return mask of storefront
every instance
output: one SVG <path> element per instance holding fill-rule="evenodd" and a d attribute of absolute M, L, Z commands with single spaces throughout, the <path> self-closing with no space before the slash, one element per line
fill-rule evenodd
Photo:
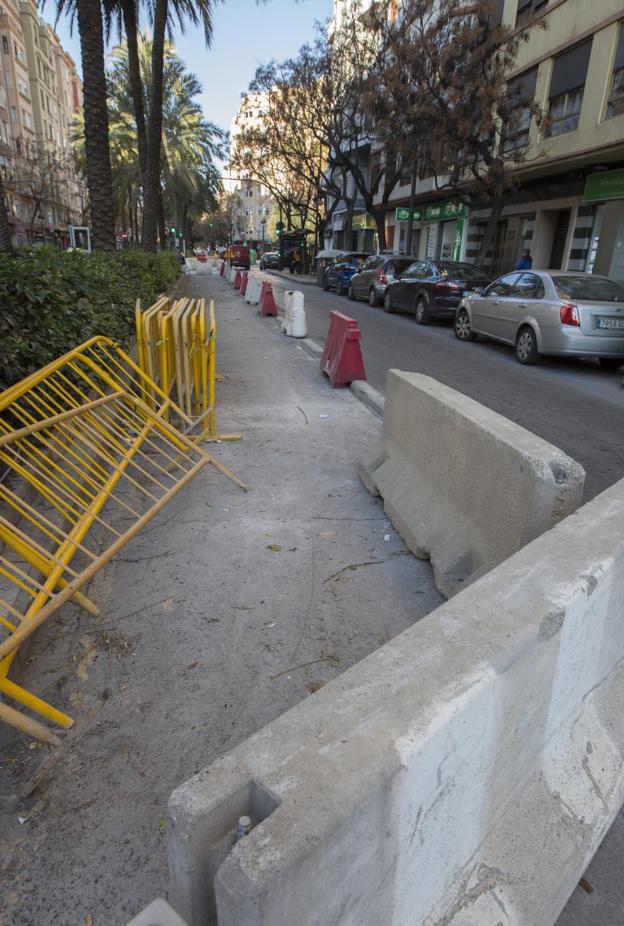
<path fill-rule="evenodd" d="M 411 253 L 423 259 L 462 260 L 466 227 L 466 210 L 464 204 L 447 201 L 438 201 L 414 209 Z M 394 236 L 394 252 L 405 253 L 407 248 L 407 229 L 409 218 L 409 210 L 406 206 L 395 209 L 395 223 L 399 233 Z"/>
<path fill-rule="evenodd" d="M 590 234 L 586 243 L 586 271 L 607 275 L 624 284 L 624 169 L 619 169 L 593 173 L 587 177 L 583 198 L 586 211 L 590 213 L 592 221 Z"/>

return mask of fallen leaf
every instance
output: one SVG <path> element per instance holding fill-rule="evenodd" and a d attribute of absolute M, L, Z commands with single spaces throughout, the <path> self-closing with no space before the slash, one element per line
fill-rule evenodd
<path fill-rule="evenodd" d="M 164 835 L 167 831 L 168 826 L 168 822 L 166 817 L 162 817 L 160 820 L 159 825 L 159 829 L 160 833 Z"/>
<path fill-rule="evenodd" d="M 320 532 L 319 537 L 321 539 L 328 539 L 334 537 L 337 531 L 329 529 L 331 530 L 325 530 Z"/>
<path fill-rule="evenodd" d="M 198 661 L 194 661 L 187 666 L 187 669 L 193 669 L 198 666 Z"/>
<path fill-rule="evenodd" d="M 274 552 L 278 552 L 282 551 L 282 546 L 278 544 L 271 544 L 267 546 L 267 550 L 268 549 Z"/>
<path fill-rule="evenodd" d="M 319 690 L 326 683 L 322 682 L 308 682 L 305 687 L 311 694 Z"/>
<path fill-rule="evenodd" d="M 86 916 L 86 926 L 93 926 L 93 915 L 89 912 Z"/>

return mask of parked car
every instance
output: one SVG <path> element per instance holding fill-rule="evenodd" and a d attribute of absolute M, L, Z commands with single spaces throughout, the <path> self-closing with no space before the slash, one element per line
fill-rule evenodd
<path fill-rule="evenodd" d="M 361 268 L 369 255 L 365 253 L 348 252 L 343 254 L 331 261 L 324 271 L 322 287 L 326 291 L 333 289 L 337 290 L 338 295 L 342 295 L 346 293 L 351 279 Z"/>
<path fill-rule="evenodd" d="M 263 254 L 260 259 L 259 265 L 261 270 L 270 269 L 279 269 L 279 252 L 275 251 L 271 251 Z"/>
<path fill-rule="evenodd" d="M 616 369 L 624 364 L 624 288 L 610 278 L 597 275 L 564 271 L 517 271 L 502 276 L 484 290 L 480 289 L 462 300 L 455 323 L 455 334 L 460 340 L 467 341 L 483 335 L 514 346 L 517 360 L 525 365 L 535 363 L 540 355 L 597 357 L 602 367 Z"/>
<path fill-rule="evenodd" d="M 384 298 L 384 311 L 389 312 L 400 310 L 412 312 L 418 324 L 428 324 L 432 318 L 453 318 L 463 296 L 478 286 L 483 287 L 489 284 L 490 278 L 484 270 L 474 265 L 451 261 L 440 261 L 418 260 L 410 265 L 400 276 L 387 286 Z"/>
<path fill-rule="evenodd" d="M 386 253 L 381 253 L 369 256 L 362 269 L 351 278 L 348 290 L 348 298 L 353 299 L 366 299 L 372 307 L 380 305 L 383 301 L 387 285 L 416 261 L 416 257 L 398 256 Z"/>
<path fill-rule="evenodd" d="M 230 247 L 233 256 L 231 260 L 233 266 L 241 267 L 243 269 L 250 270 L 251 263 L 250 256 L 250 250 L 248 246 L 240 244 L 232 244 Z"/>

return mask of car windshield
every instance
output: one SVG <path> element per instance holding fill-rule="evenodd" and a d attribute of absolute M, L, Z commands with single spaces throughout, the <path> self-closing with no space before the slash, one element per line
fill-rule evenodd
<path fill-rule="evenodd" d="M 454 263 L 445 264 L 440 262 L 439 267 L 440 273 L 444 276 L 454 279 L 469 282 L 483 281 L 488 279 L 488 275 L 484 270 L 479 267 L 468 264 Z"/>
<path fill-rule="evenodd" d="M 588 275 L 582 276 L 557 276 L 552 278 L 560 299 L 614 302 L 624 302 L 624 289 L 617 283 L 607 278 L 595 277 Z"/>

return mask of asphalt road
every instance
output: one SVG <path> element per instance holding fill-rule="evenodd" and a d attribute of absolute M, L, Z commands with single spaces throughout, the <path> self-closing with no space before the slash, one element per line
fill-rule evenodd
<path fill-rule="evenodd" d="M 582 464 L 586 470 L 585 500 L 590 499 L 624 476 L 624 401 L 623 372 L 604 371 L 592 360 L 543 359 L 535 367 L 524 367 L 516 361 L 512 349 L 492 341 L 460 342 L 455 338 L 450 322 L 439 322 L 426 326 L 418 326 L 411 315 L 388 314 L 363 302 L 353 302 L 335 293 L 325 293 L 317 286 L 301 285 L 272 273 L 261 274 L 272 281 L 281 306 L 285 289 L 299 288 L 304 292 L 306 316 L 310 338 L 322 343 L 328 330 L 330 309 L 337 309 L 357 319 L 362 335 L 362 348 L 369 384 L 384 393 L 387 371 L 392 368 L 425 373 L 464 393 L 556 445 Z"/>

